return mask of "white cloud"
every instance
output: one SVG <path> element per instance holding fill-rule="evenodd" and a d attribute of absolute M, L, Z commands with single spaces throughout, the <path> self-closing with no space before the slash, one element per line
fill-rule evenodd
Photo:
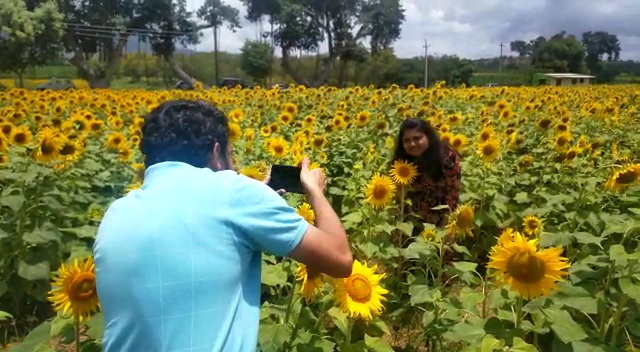
<path fill-rule="evenodd" d="M 509 54 L 509 42 L 517 39 L 530 40 L 540 35 L 549 36 L 563 30 L 580 37 L 582 32 L 590 30 L 603 30 L 617 34 L 622 46 L 622 58 L 640 60 L 640 33 L 637 21 L 640 16 L 640 0 L 609 0 L 605 2 L 584 0 L 401 0 L 405 10 L 406 19 L 403 25 L 401 37 L 394 46 L 397 55 L 401 57 L 423 56 L 423 39 L 427 39 L 430 45 L 429 52 L 439 55 L 449 54 L 469 58 L 492 57 L 499 55 L 501 41 L 505 44 L 504 53 Z M 239 0 L 225 0 L 228 4 L 240 9 L 243 28 L 234 33 L 223 27 L 220 36 L 220 51 L 239 52 L 245 40 L 259 38 L 260 30 L 256 24 L 249 23 L 244 17 L 247 11 Z M 205 32 L 201 42 L 196 48 L 201 51 L 213 51 L 213 41 L 212 30 Z M 199 8 L 205 0 L 187 0 L 190 9 Z"/>

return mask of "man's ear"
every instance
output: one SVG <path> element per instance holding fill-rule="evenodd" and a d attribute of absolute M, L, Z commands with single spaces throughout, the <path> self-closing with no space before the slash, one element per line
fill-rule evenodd
<path fill-rule="evenodd" d="M 222 158 L 227 157 L 221 155 L 221 150 L 220 145 L 217 141 L 213 146 L 212 155 L 211 153 L 210 168 L 211 168 L 215 171 L 222 170 L 223 166 L 222 165 Z"/>

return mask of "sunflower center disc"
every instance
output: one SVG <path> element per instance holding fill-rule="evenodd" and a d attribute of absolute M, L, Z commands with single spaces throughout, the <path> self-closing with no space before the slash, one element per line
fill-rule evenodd
<path fill-rule="evenodd" d="M 384 199 L 387 194 L 387 188 L 383 185 L 376 185 L 373 191 L 373 195 L 375 199 Z"/>
<path fill-rule="evenodd" d="M 372 288 L 370 283 L 365 276 L 359 274 L 355 274 L 350 277 L 347 281 L 346 288 L 347 292 L 352 299 L 357 302 L 364 303 L 368 302 L 370 300 L 372 292 Z"/>
<path fill-rule="evenodd" d="M 72 295 L 77 299 L 87 299 L 92 297 L 95 293 L 95 276 L 90 273 L 81 273 L 74 279 L 70 286 L 70 290 Z"/>
<path fill-rule="evenodd" d="M 545 265 L 544 261 L 528 252 L 522 252 L 514 255 L 507 263 L 507 272 L 516 280 L 528 284 L 540 281 L 545 276 Z"/>

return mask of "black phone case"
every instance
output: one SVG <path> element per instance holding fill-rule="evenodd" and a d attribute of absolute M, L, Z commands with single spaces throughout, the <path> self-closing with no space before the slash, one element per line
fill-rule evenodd
<path fill-rule="evenodd" d="M 300 175 L 301 169 L 297 167 L 285 165 L 273 165 L 271 169 L 271 177 L 268 186 L 277 191 L 277 190 L 284 189 L 288 193 L 295 193 L 304 194 L 300 180 Z"/>

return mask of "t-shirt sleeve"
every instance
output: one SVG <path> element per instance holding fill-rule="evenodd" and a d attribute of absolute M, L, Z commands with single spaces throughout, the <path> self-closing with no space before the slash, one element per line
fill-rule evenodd
<path fill-rule="evenodd" d="M 239 175 L 231 190 L 229 205 L 231 214 L 231 221 L 236 229 L 241 241 L 253 250 L 269 252 L 277 256 L 287 256 L 300 242 L 309 225 L 304 218 L 299 215 L 293 207 L 289 206 L 283 198 L 265 184 L 247 177 Z"/>

